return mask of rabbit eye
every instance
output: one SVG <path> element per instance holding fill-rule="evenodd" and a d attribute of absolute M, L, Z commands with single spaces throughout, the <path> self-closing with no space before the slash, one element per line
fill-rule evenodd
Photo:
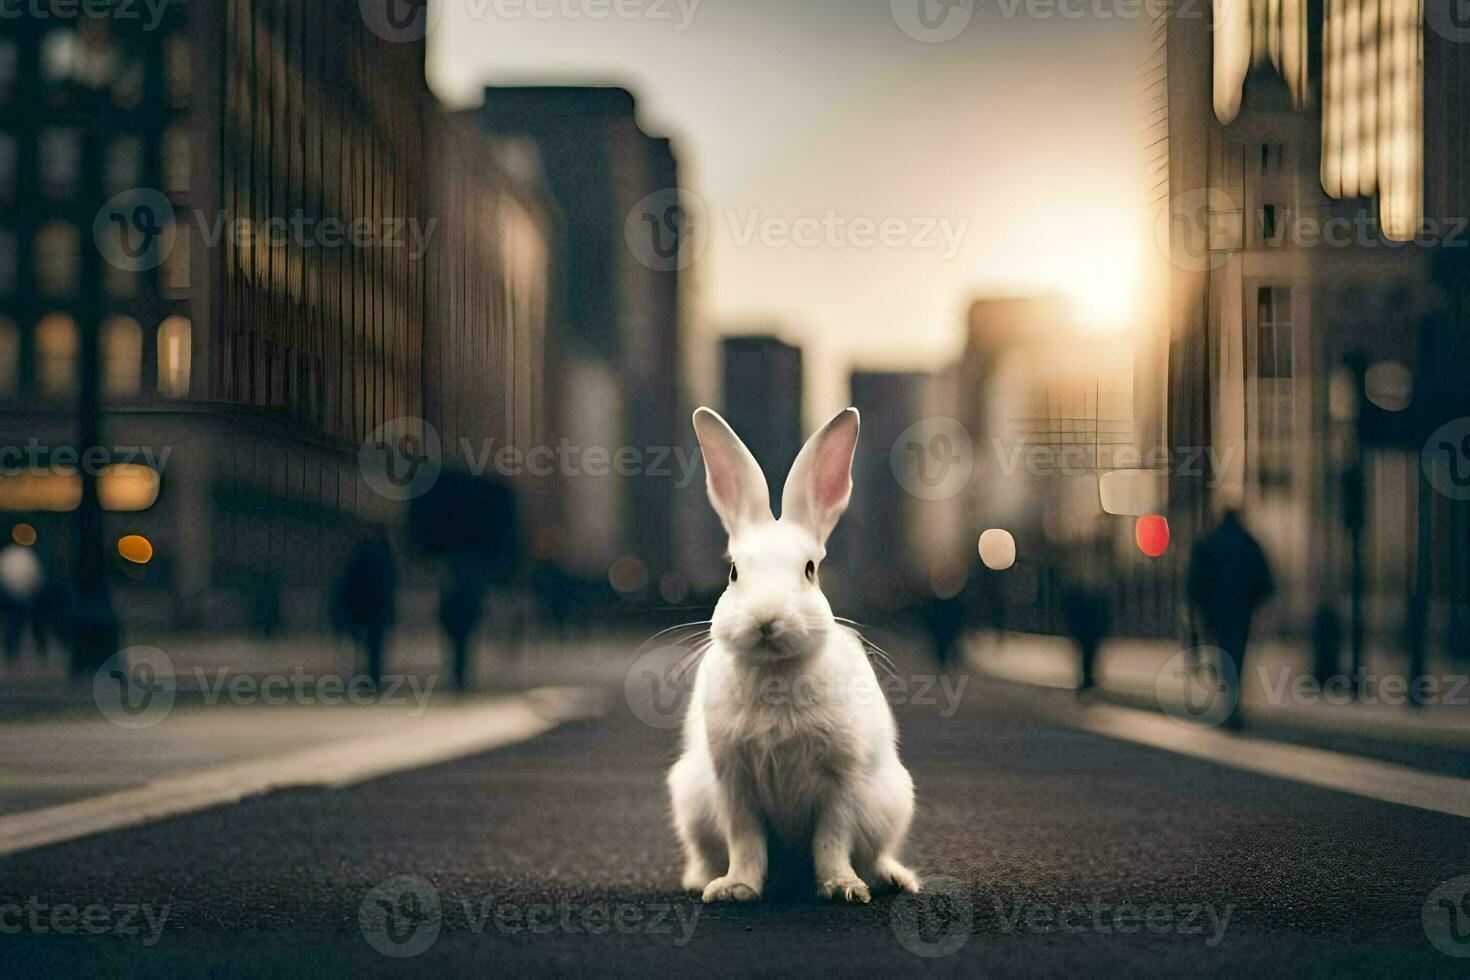
<path fill-rule="evenodd" d="M 805 575 L 808 581 L 814 582 L 815 580 L 816 567 L 814 561 L 809 560 L 806 564 L 805 569 Z"/>
<path fill-rule="evenodd" d="M 738 580 L 738 568 L 732 563 L 730 572 L 729 581 L 734 582 Z"/>

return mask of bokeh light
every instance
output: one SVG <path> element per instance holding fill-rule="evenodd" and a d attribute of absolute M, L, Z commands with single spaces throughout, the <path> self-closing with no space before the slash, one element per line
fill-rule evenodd
<path fill-rule="evenodd" d="M 147 564 L 154 557 L 154 548 L 150 541 L 144 536 L 137 534 L 130 534 L 119 539 L 117 549 L 120 556 L 126 560 L 135 564 Z"/>
<path fill-rule="evenodd" d="M 21 522 L 15 525 L 12 530 L 12 538 L 14 542 L 20 545 L 28 547 L 33 546 L 37 540 L 37 533 L 35 528 L 28 523 Z"/>
<path fill-rule="evenodd" d="M 1003 529 L 991 528 L 982 533 L 979 540 L 979 550 L 980 558 L 987 568 L 996 571 L 1008 570 L 1015 564 L 1017 552 L 1015 539 L 1010 532 Z"/>
<path fill-rule="evenodd" d="M 1170 541 L 1170 529 L 1167 521 L 1163 516 L 1155 514 L 1138 517 L 1135 527 L 1135 539 L 1138 547 L 1143 554 L 1151 558 L 1158 558 L 1167 551 Z"/>
<path fill-rule="evenodd" d="M 630 555 L 619 558 L 610 566 L 608 574 L 609 582 L 616 591 L 625 595 L 642 591 L 648 585 L 648 573 L 645 564 L 636 557 Z"/>

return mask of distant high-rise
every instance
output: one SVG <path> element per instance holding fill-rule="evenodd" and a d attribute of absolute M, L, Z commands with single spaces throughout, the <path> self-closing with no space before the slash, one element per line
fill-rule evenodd
<path fill-rule="evenodd" d="M 892 453 L 903 432 L 929 415 L 928 396 L 935 379 L 929 373 L 854 371 L 851 376 L 851 400 L 861 413 L 861 433 L 853 467 L 853 497 L 844 522 L 846 526 L 841 538 L 834 537 L 834 557 L 854 576 L 865 603 L 881 609 L 905 605 L 913 588 L 925 575 L 917 524 L 920 500 L 901 487 L 892 464 Z"/>
<path fill-rule="evenodd" d="M 760 463 L 771 493 L 773 513 L 779 514 L 780 499 L 785 477 L 802 445 L 803 365 L 801 349 L 768 335 L 727 336 L 723 342 L 723 414 Z"/>
<path fill-rule="evenodd" d="M 554 300 L 564 333 L 559 339 L 559 357 L 578 381 L 564 385 L 558 430 L 581 449 L 632 447 L 646 459 L 679 443 L 675 426 L 684 421 L 679 407 L 680 283 L 683 213 L 678 209 L 679 165 L 669 140 L 644 133 L 638 122 L 635 96 L 617 87 L 517 86 L 486 88 L 483 107 L 468 113 L 497 136 L 528 140 L 538 155 L 560 212 L 564 259 Z M 567 485 L 562 517 L 566 539 L 576 542 L 565 556 L 587 574 L 601 574 L 620 556 L 640 560 L 653 580 L 674 565 L 672 477 L 641 471 L 635 476 L 585 476 Z"/>

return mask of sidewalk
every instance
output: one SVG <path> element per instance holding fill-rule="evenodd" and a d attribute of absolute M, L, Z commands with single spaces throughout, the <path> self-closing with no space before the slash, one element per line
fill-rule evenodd
<path fill-rule="evenodd" d="M 481 650 L 481 691 L 464 697 L 444 689 L 438 642 L 404 633 L 396 637 L 385 684 L 375 691 L 358 675 L 349 649 L 331 638 L 298 637 L 264 641 L 225 637 L 135 637 L 130 642 L 159 650 L 127 664 L 132 680 L 102 672 L 98 678 L 69 681 L 57 654 L 43 662 L 30 654 L 19 663 L 0 666 L 0 843 L 0 854 L 230 802 L 273 790 L 303 786 L 340 786 L 452 759 L 536 736 L 567 721 L 602 714 L 608 703 L 604 688 L 621 683 L 639 639 L 616 636 L 538 642 L 516 655 Z M 158 669 L 137 673 L 141 662 Z"/>
<path fill-rule="evenodd" d="M 1418 709 L 1401 703 L 1405 698 L 1383 682 L 1391 676 L 1402 679 L 1402 669 L 1369 661 L 1366 682 L 1355 684 L 1347 677 L 1325 690 L 1310 679 L 1309 651 L 1303 647 L 1267 641 L 1251 645 L 1241 680 L 1241 709 L 1249 734 L 1293 741 L 1332 742 L 1335 746 L 1386 757 L 1401 755 L 1383 746 L 1421 746 L 1446 755 L 1434 767 L 1465 772 L 1470 764 L 1455 759 L 1470 748 L 1470 681 L 1462 669 L 1440 666 L 1432 671 L 1439 688 L 1434 703 Z M 979 672 L 992 678 L 1046 688 L 1075 690 L 1080 676 L 1075 645 L 1068 638 L 1017 633 L 972 635 L 969 645 L 969 661 Z M 1179 665 L 1180 646 L 1172 641 L 1115 638 L 1102 646 L 1096 666 L 1099 698 L 1160 711 L 1169 686 L 1160 686 L 1161 674 Z M 1365 700 L 1348 699 L 1345 692 L 1352 687 L 1367 692 Z"/>

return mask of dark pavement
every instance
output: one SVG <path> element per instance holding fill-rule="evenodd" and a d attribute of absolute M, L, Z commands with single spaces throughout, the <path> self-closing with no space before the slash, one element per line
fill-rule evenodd
<path fill-rule="evenodd" d="M 904 753 L 921 797 L 907 856 L 930 884 L 930 894 L 846 908 L 807 901 L 707 908 L 676 891 L 679 863 L 661 784 L 678 736 L 640 723 L 622 702 L 602 721 L 577 723 L 516 747 L 339 791 L 296 792 L 0 859 L 0 956 L 8 976 L 114 975 L 525 974 L 621 975 L 946 973 L 969 974 L 1463 975 L 1470 963 L 1437 950 L 1426 934 L 1421 912 L 1439 884 L 1470 872 L 1470 829 L 1462 820 L 1256 776 L 1039 722 L 1034 693 L 971 679 L 964 705 L 948 719 L 937 705 L 900 708 Z"/>

